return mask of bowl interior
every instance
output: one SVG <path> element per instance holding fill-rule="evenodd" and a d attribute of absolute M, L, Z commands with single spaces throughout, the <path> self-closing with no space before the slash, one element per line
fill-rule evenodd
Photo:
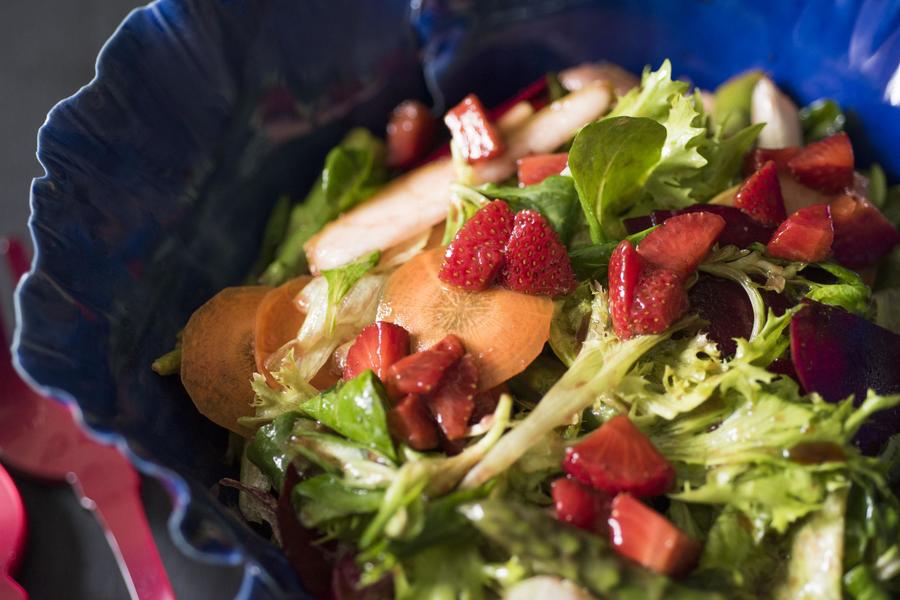
<path fill-rule="evenodd" d="M 281 194 L 301 197 L 319 170 L 325 153 L 351 126 L 364 125 L 381 132 L 391 106 L 412 96 L 434 104 L 438 113 L 472 90 L 494 105 L 543 74 L 588 59 L 607 59 L 635 70 L 671 57 L 677 74 L 707 88 L 744 69 L 762 66 L 801 103 L 830 96 L 846 107 L 859 165 L 878 157 L 891 178 L 900 175 L 900 156 L 891 151 L 900 131 L 900 57 L 899 8 L 870 0 L 824 7 L 819 2 L 737 1 L 707 2 L 549 0 L 462 2 L 426 0 L 410 3 L 397 0 L 221 1 L 160 0 L 132 14 L 102 51 L 96 81 L 54 109 L 40 134 L 38 155 L 48 174 L 33 184 L 31 227 L 38 250 L 33 270 L 18 292 L 17 361 L 23 372 L 52 395 L 79 404 L 86 426 L 99 435 L 126 442 L 139 468 L 162 478 L 177 502 L 171 525 L 185 551 L 216 561 L 247 564 L 246 594 L 277 597 L 301 592 L 282 556 L 215 500 L 209 488 L 229 471 L 224 460 L 227 436 L 197 413 L 175 378 L 161 379 L 149 370 L 150 361 L 167 350 L 192 311 L 222 287 L 241 283 L 253 262 L 268 211 Z"/>

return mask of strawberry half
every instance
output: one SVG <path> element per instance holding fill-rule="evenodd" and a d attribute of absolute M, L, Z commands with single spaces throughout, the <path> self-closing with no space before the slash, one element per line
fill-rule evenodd
<path fill-rule="evenodd" d="M 682 277 L 666 269 L 649 267 L 642 271 L 635 286 L 634 299 L 629 314 L 630 335 L 625 337 L 662 333 L 688 311 L 689 303 Z"/>
<path fill-rule="evenodd" d="M 785 208 L 778 177 L 776 164 L 772 161 L 768 161 L 758 170 L 745 181 L 735 196 L 735 206 L 762 224 L 770 226 L 778 226 L 786 217 Z"/>
<path fill-rule="evenodd" d="M 396 362 L 409 354 L 410 339 L 409 334 L 403 327 L 392 323 L 378 321 L 364 328 L 357 337 L 347 354 L 346 362 L 343 373 L 344 380 L 352 379 L 368 369 L 372 369 L 383 382 L 387 376 L 388 368 Z"/>
<path fill-rule="evenodd" d="M 479 291 L 487 288 L 496 279 L 504 264 L 504 249 L 513 229 L 514 213 L 504 201 L 493 201 L 483 207 L 461 228 L 447 248 L 439 277 L 444 282 L 469 291 Z"/>
<path fill-rule="evenodd" d="M 634 297 L 634 292 L 641 269 L 641 259 L 629 240 L 624 239 L 617 246 L 611 256 L 608 269 L 610 314 L 614 331 L 619 338 L 625 339 L 631 336 L 630 315 Z"/>
<path fill-rule="evenodd" d="M 455 143 L 465 160 L 470 163 L 491 159 L 502 153 L 504 148 L 500 134 L 490 121 L 481 102 L 475 94 L 469 94 L 456 106 L 449 110 L 444 119 Z"/>
<path fill-rule="evenodd" d="M 677 215 L 668 219 L 639 243 L 636 251 L 646 262 L 654 266 L 668 270 L 683 278 L 691 274 L 705 257 L 725 227 L 725 220 L 718 215 L 707 212 L 698 212 Z"/>
<path fill-rule="evenodd" d="M 771 256 L 793 261 L 812 262 L 822 261 L 830 255 L 834 236 L 832 222 L 828 205 L 818 204 L 801 209 L 789 216 L 777 229 L 767 246 L 767 251 Z"/>
<path fill-rule="evenodd" d="M 399 397 L 408 394 L 427 394 L 435 390 L 441 382 L 449 368 L 458 362 L 465 352 L 461 341 L 457 336 L 450 334 L 430 348 L 413 354 L 399 360 L 388 369 L 387 377 L 384 383 L 392 396 Z"/>
<path fill-rule="evenodd" d="M 426 450 L 435 448 L 439 442 L 438 430 L 428 410 L 420 396 L 413 394 L 408 394 L 388 412 L 387 418 L 390 431 L 394 438 L 416 450 Z"/>
<path fill-rule="evenodd" d="M 574 290 L 577 284 L 566 249 L 555 231 L 539 212 L 529 209 L 518 212 L 515 216 L 513 229 L 506 247 L 506 267 L 502 277 L 503 282 L 510 290 L 536 295 L 557 296 L 567 294 Z"/>
<path fill-rule="evenodd" d="M 791 147 L 779 148 L 775 149 L 769 148 L 757 148 L 747 154 L 744 164 L 744 171 L 745 175 L 749 175 L 759 170 L 765 163 L 770 161 L 774 162 L 778 172 L 788 172 L 788 162 L 797 155 L 803 148 L 792 146 Z"/>
<path fill-rule="evenodd" d="M 386 131 L 387 163 L 390 167 L 403 169 L 411 166 L 423 158 L 431 147 L 437 128 L 436 119 L 422 102 L 415 100 L 407 100 L 398 105 L 392 112 Z"/>
<path fill-rule="evenodd" d="M 459 361 L 448 369 L 440 384 L 425 400 L 430 412 L 448 440 L 453 441 L 463 438 L 466 434 L 469 422 L 475 407 L 474 399 L 478 385 L 478 368 L 473 358 L 469 355 L 464 355 Z"/>
<path fill-rule="evenodd" d="M 846 133 L 842 132 L 809 144 L 788 162 L 789 170 L 796 181 L 813 189 L 828 193 L 837 193 L 853 185 L 854 159 L 852 145 Z"/>
<path fill-rule="evenodd" d="M 548 177 L 554 175 L 558 175 L 567 167 L 568 153 L 560 153 L 556 154 L 546 154 L 523 157 L 517 161 L 517 168 L 519 184 L 525 186 L 536 184 L 541 182 Z"/>
<path fill-rule="evenodd" d="M 619 494 L 612 500 L 611 513 L 608 522 L 611 543 L 618 553 L 657 573 L 672 576 L 684 575 L 695 566 L 702 548 L 700 543 L 691 538 L 662 515 L 629 494 Z"/>
<path fill-rule="evenodd" d="M 610 513 L 610 497 L 603 493 L 587 487 L 570 477 L 561 477 L 551 483 L 551 491 L 557 519 L 579 528 L 595 532 L 606 529 L 606 522 Z"/>
<path fill-rule="evenodd" d="M 900 234 L 875 205 L 864 199 L 850 194 L 845 194 L 831 202 L 829 207 L 834 229 L 833 251 L 835 259 L 844 266 L 859 270 L 871 266 L 888 253 L 900 242 Z"/>
<path fill-rule="evenodd" d="M 563 466 L 566 473 L 583 483 L 608 493 L 629 492 L 641 496 L 659 495 L 669 490 L 674 482 L 675 471 L 653 445 L 651 441 L 623 414 L 614 417 L 576 444 L 568 448 Z"/>

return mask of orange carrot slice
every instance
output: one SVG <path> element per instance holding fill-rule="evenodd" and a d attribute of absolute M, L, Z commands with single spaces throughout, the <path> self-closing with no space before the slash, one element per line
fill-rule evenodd
<path fill-rule="evenodd" d="M 237 424 L 238 417 L 252 415 L 251 403 L 254 397 L 250 382 L 256 367 L 254 352 L 255 325 L 257 309 L 271 288 L 266 286 L 245 286 L 224 289 L 194 312 L 183 331 L 182 346 L 181 380 L 186 390 L 199 411 L 215 423 L 245 437 L 251 436 L 253 432 Z"/>
<path fill-rule="evenodd" d="M 277 385 L 266 365 L 267 360 L 271 355 L 296 336 L 306 316 L 293 301 L 295 297 L 312 278 L 308 276 L 301 276 L 287 282 L 267 293 L 256 311 L 254 352 L 257 371 L 265 376 L 269 385 L 273 387 Z"/>
<path fill-rule="evenodd" d="M 443 258 L 443 248 L 438 248 L 418 255 L 395 271 L 388 280 L 378 312 L 378 319 L 395 323 L 409 330 L 417 350 L 428 348 L 452 332 L 461 338 L 467 351 L 475 358 L 479 369 L 479 390 L 490 389 L 524 370 L 539 354 L 548 338 L 554 303 L 547 297 L 532 296 L 497 288 L 475 293 L 458 290 L 445 285 L 438 278 Z"/>

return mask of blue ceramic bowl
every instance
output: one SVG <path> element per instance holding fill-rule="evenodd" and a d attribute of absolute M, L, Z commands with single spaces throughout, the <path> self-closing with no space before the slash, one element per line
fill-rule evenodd
<path fill-rule="evenodd" d="M 251 265 L 267 213 L 278 194 L 301 194 L 314 178 L 325 152 L 354 124 L 382 130 L 389 109 L 403 98 L 416 97 L 435 103 L 438 111 L 474 89 L 490 106 L 546 72 L 588 59 L 605 58 L 636 70 L 670 56 L 678 74 L 708 88 L 740 70 L 762 66 L 802 103 L 824 96 L 836 99 L 850 112 L 849 126 L 861 165 L 877 157 L 895 180 L 900 173 L 900 29 L 900 4 L 868 0 L 838 2 L 761 0 L 643 0 L 596 2 L 581 0 L 379 0 L 161 0 L 132 14 L 103 49 L 94 82 L 53 110 L 39 138 L 39 157 L 47 173 L 33 185 L 31 229 L 38 250 L 33 269 L 18 292 L 19 324 L 16 353 L 20 370 L 45 391 L 80 407 L 86 428 L 127 448 L 139 470 L 161 479 L 175 500 L 170 531 L 186 554 L 246 567 L 241 597 L 304 597 L 298 583 L 282 555 L 216 502 L 207 489 L 223 475 L 226 435 L 199 415 L 174 379 L 157 378 L 149 369 L 150 360 L 166 350 L 191 312 L 220 288 L 240 282 Z"/>

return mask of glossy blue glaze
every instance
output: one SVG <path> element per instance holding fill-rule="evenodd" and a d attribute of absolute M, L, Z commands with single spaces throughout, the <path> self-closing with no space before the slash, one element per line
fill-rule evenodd
<path fill-rule="evenodd" d="M 806 2 L 714 0 L 669 1 L 483 0 L 430 1 L 364 0 L 161 0 L 131 15 L 101 53 L 96 81 L 54 109 L 39 136 L 39 157 L 48 174 L 33 184 L 31 227 L 37 250 L 34 268 L 17 294 L 20 323 L 16 351 L 19 369 L 45 390 L 81 408 L 85 425 L 97 435 L 127 447 L 139 468 L 164 480 L 176 503 L 170 527 L 184 550 L 218 562 L 247 565 L 243 597 L 303 597 L 295 577 L 279 553 L 218 504 L 206 490 L 225 473 L 222 460 L 227 436 L 200 417 L 175 381 L 156 378 L 147 365 L 168 348 L 191 311 L 221 287 L 241 282 L 253 259 L 266 214 L 279 193 L 301 195 L 319 169 L 323 155 L 350 126 L 361 124 L 381 130 L 390 107 L 405 97 L 431 98 L 439 110 L 473 89 L 492 105 L 546 72 L 587 59 L 605 58 L 636 70 L 670 56 L 677 72 L 708 88 L 747 67 L 764 67 L 801 103 L 825 96 L 834 98 L 850 112 L 850 129 L 861 165 L 877 157 L 895 179 L 900 175 L 900 155 L 894 151 L 900 128 L 900 4 L 883 1 Z"/>

